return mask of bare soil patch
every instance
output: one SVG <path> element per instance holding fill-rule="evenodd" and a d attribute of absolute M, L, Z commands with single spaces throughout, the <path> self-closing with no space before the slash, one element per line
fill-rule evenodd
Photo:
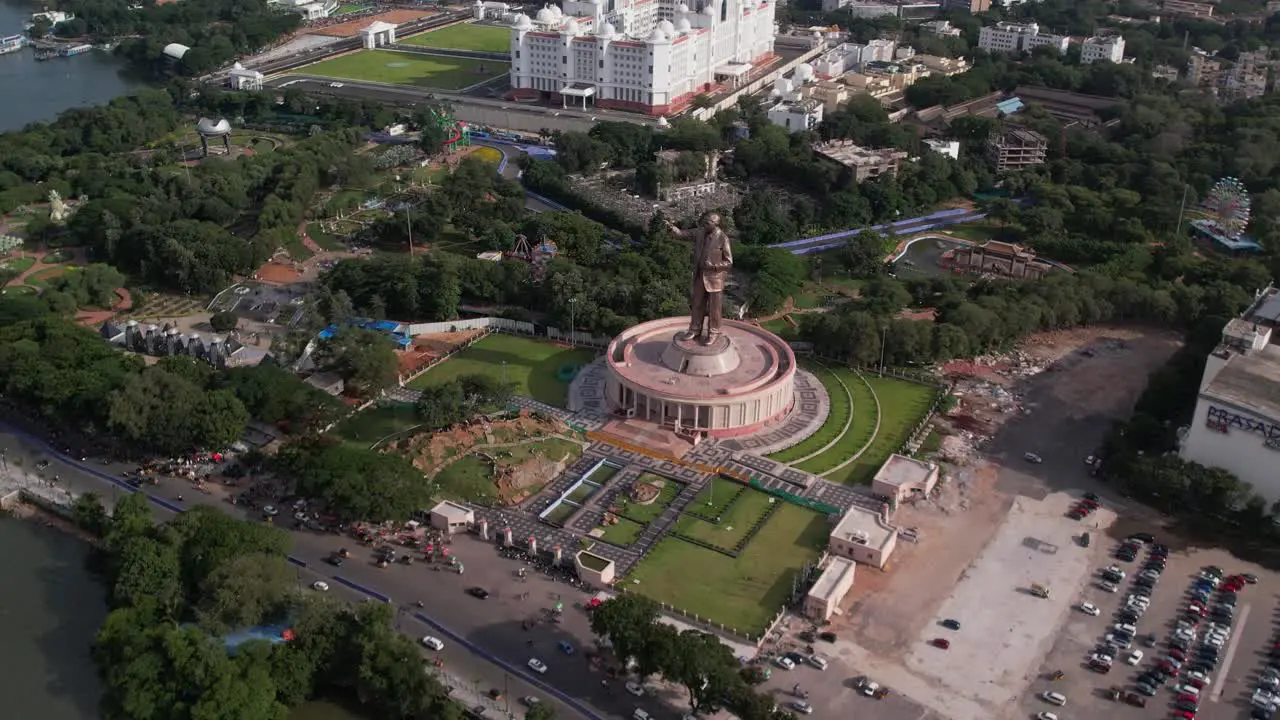
<path fill-rule="evenodd" d="M 430 477 L 441 469 L 444 464 L 467 453 L 476 446 L 519 442 L 554 435 L 568 430 L 567 426 L 558 419 L 546 417 L 538 418 L 523 410 L 518 417 L 491 422 L 481 418 L 438 432 L 417 434 L 393 443 L 393 450 L 406 453 L 413 464 Z"/>
<path fill-rule="evenodd" d="M 894 515 L 893 523 L 901 528 L 918 528 L 919 543 L 900 540 L 893 556 L 883 572 L 860 566 L 851 595 L 852 601 L 836 619 L 837 633 L 853 632 L 855 642 L 868 651 L 887 659 L 901 659 L 920 633 L 922 627 L 951 592 L 965 570 L 987 545 L 1012 503 L 1011 497 L 995 490 L 995 468 L 984 464 L 971 468 L 958 468 L 936 498 L 904 506 Z"/>

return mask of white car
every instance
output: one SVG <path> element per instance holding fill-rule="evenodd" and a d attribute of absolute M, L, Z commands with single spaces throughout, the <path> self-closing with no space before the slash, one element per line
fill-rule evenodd
<path fill-rule="evenodd" d="M 1192 670 L 1185 674 L 1185 678 L 1189 680 L 1196 680 L 1207 686 L 1211 684 L 1211 678 L 1206 674 L 1199 671 Z"/>
<path fill-rule="evenodd" d="M 1125 623 L 1118 623 L 1113 626 L 1114 631 L 1132 636 L 1136 633 L 1136 628 L 1134 625 Z"/>
<path fill-rule="evenodd" d="M 1139 665 L 1144 656 L 1143 650 L 1135 650 L 1128 655 L 1125 660 L 1126 664 L 1133 666 Z"/>
<path fill-rule="evenodd" d="M 807 715 L 812 714 L 813 710 L 812 706 L 801 700 L 795 700 L 789 703 L 789 707 L 793 710 L 801 714 Z"/>
<path fill-rule="evenodd" d="M 1136 604 L 1144 606 L 1148 606 L 1150 603 L 1150 598 L 1134 594 L 1129 594 L 1126 598 L 1126 602 L 1130 604 Z"/>
<path fill-rule="evenodd" d="M 531 658 L 528 662 L 528 667 L 539 674 L 545 674 L 548 668 L 545 664 L 536 658 Z"/>
<path fill-rule="evenodd" d="M 1095 617 L 1100 615 L 1100 609 L 1096 606 L 1087 602 L 1082 602 L 1076 606 L 1076 609 L 1085 614 Z"/>
<path fill-rule="evenodd" d="M 1036 716 L 1036 720 L 1059 720 L 1058 716 L 1054 713 L 1046 711 L 1041 711 Z"/>
<path fill-rule="evenodd" d="M 1183 694 L 1184 693 L 1199 697 L 1200 693 L 1200 689 L 1195 686 L 1188 683 L 1184 683 L 1174 687 L 1175 693 Z"/>
<path fill-rule="evenodd" d="M 873 681 L 869 681 L 862 684 L 861 689 L 862 695 L 870 697 L 874 695 L 880 688 L 879 684 Z"/>
<path fill-rule="evenodd" d="M 1280 697 L 1264 689 L 1256 690 L 1251 699 L 1253 705 L 1264 708 L 1268 708 L 1280 702 Z"/>
<path fill-rule="evenodd" d="M 1132 645 L 1131 637 L 1127 636 L 1110 633 L 1105 637 L 1105 641 L 1121 649 L 1128 650 Z"/>
<path fill-rule="evenodd" d="M 1106 593 L 1116 593 L 1119 589 L 1118 585 L 1109 581 L 1100 581 L 1097 586 Z"/>
<path fill-rule="evenodd" d="M 1116 565 L 1111 565 L 1103 571 L 1106 573 L 1110 573 L 1118 576 L 1122 581 L 1127 575 L 1123 569 Z"/>
<path fill-rule="evenodd" d="M 1225 644 L 1225 638 L 1218 635 L 1211 635 L 1204 640 L 1205 644 L 1217 649 L 1221 649 Z"/>
<path fill-rule="evenodd" d="M 317 581 L 312 584 L 312 587 L 314 590 L 324 592 L 329 590 L 329 586 L 326 582 L 322 581 Z"/>
<path fill-rule="evenodd" d="M 645 694 L 644 688 L 640 684 L 630 681 L 625 684 L 626 691 L 636 697 L 643 697 Z"/>
<path fill-rule="evenodd" d="M 1034 464 L 1039 464 L 1043 462 L 1043 460 L 1038 454 L 1028 452 L 1023 454 L 1025 460 Z"/>
<path fill-rule="evenodd" d="M 1049 691 L 1041 692 L 1040 698 L 1045 702 L 1059 706 L 1065 706 L 1067 703 L 1067 698 L 1060 693 Z"/>
<path fill-rule="evenodd" d="M 1099 653 L 1094 653 L 1089 658 L 1090 662 L 1097 663 L 1107 666 L 1111 665 L 1113 661 L 1112 657 Z"/>
<path fill-rule="evenodd" d="M 333 82 L 329 84 L 329 87 L 334 88 L 340 88 L 344 87 L 344 84 L 339 82 Z"/>
<path fill-rule="evenodd" d="M 444 643 L 438 638 L 431 636 L 424 636 L 421 640 L 422 645 L 434 651 L 441 651 L 444 647 Z"/>
<path fill-rule="evenodd" d="M 795 669 L 795 664 L 789 657 L 781 656 L 774 661 L 777 666 L 788 671 Z"/>

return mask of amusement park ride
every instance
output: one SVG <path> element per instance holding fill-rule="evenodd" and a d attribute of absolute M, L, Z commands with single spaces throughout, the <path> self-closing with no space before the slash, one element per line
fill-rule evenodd
<path fill-rule="evenodd" d="M 446 139 L 441 146 L 442 152 L 453 152 L 463 147 L 471 146 L 470 129 L 466 122 L 456 120 L 450 112 L 443 108 L 435 108 L 430 111 L 429 116 L 431 120 L 435 125 L 446 133 Z"/>
<path fill-rule="evenodd" d="M 522 234 L 517 236 L 514 248 L 505 254 L 509 257 L 527 262 L 531 265 L 531 274 L 534 282 L 540 282 L 545 275 L 547 263 L 558 254 L 558 247 L 555 242 L 549 239 L 545 239 L 535 246 L 531 246 L 526 236 Z"/>

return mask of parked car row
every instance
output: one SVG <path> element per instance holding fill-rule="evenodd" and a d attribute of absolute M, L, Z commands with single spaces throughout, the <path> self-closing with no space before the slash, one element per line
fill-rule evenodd
<path fill-rule="evenodd" d="M 1136 666 L 1145 658 L 1145 652 L 1135 646 L 1138 641 L 1138 625 L 1149 607 L 1151 594 L 1165 567 L 1168 549 L 1163 546 L 1153 545 L 1148 558 L 1142 569 L 1133 577 L 1131 588 L 1115 616 L 1115 622 L 1107 632 L 1101 643 L 1093 650 L 1088 659 L 1090 669 L 1103 674 L 1109 673 L 1117 658 L 1123 657 L 1124 664 Z M 1117 557 L 1132 559 L 1147 544 L 1145 538 L 1134 536 L 1126 540 L 1117 551 Z M 1118 585 L 1128 577 L 1128 573 L 1117 565 L 1112 565 L 1101 572 L 1102 580 L 1118 590 Z M 1153 636 L 1149 636 L 1146 643 L 1148 647 L 1154 646 Z M 1093 613 L 1082 605 L 1080 609 L 1085 613 Z"/>
<path fill-rule="evenodd" d="M 1222 568 L 1208 566 L 1193 578 L 1187 594 L 1185 607 L 1175 621 L 1170 637 L 1168 655 L 1138 677 L 1137 691 L 1153 697 L 1158 688 L 1170 684 L 1174 693 L 1174 717 L 1186 720 L 1193 720 L 1199 711 L 1202 695 L 1206 694 L 1232 631 L 1236 595 L 1245 583 L 1240 575 L 1223 578 Z"/>
<path fill-rule="evenodd" d="M 1100 505 L 1100 501 L 1097 495 L 1090 493 L 1086 493 L 1084 497 L 1075 504 L 1069 512 L 1068 515 L 1071 519 L 1082 520 L 1090 515 L 1098 509 Z"/>

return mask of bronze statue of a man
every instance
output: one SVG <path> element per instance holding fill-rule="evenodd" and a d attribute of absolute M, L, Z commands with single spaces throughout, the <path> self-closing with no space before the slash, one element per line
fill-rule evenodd
<path fill-rule="evenodd" d="M 701 218 L 698 227 L 687 230 L 683 230 L 668 222 L 669 229 L 679 237 L 693 240 L 693 271 L 690 301 L 691 319 L 689 328 L 682 338 L 688 340 L 698 338 L 703 344 L 710 345 L 721 333 L 721 324 L 724 285 L 733 261 L 729 236 L 720 227 L 721 217 L 715 213 L 706 213 Z M 702 335 L 706 325 L 706 336 Z"/>

